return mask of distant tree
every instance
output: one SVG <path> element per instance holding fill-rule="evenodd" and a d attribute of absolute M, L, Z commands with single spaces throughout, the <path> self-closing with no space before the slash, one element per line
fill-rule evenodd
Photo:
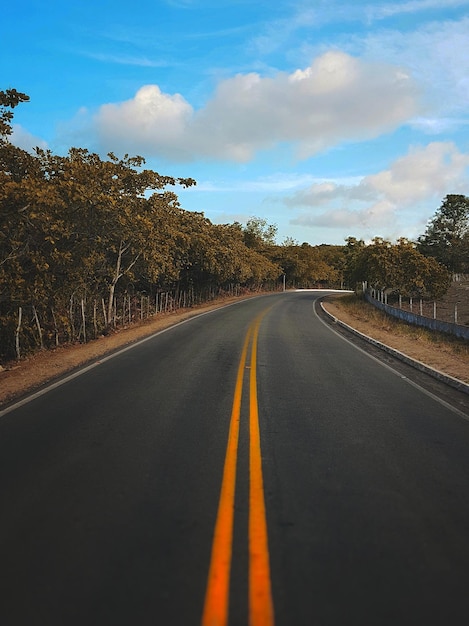
<path fill-rule="evenodd" d="M 244 242 L 247 247 L 260 250 L 266 246 L 275 245 L 275 240 L 278 229 L 277 225 L 268 223 L 266 219 L 258 217 L 252 217 L 248 220 L 244 230 Z"/>
<path fill-rule="evenodd" d="M 280 265 L 285 276 L 286 282 L 289 286 L 305 288 L 321 285 L 330 287 L 340 285 L 342 276 L 341 269 L 342 262 L 338 260 L 343 254 L 331 250 L 330 246 L 312 246 L 306 242 L 300 245 L 284 243 L 280 246 L 272 247 L 268 253 L 271 259 Z M 336 247 L 341 249 L 344 247 Z"/>
<path fill-rule="evenodd" d="M 290 236 L 288 236 L 283 240 L 281 245 L 284 246 L 288 247 L 291 246 L 298 246 L 299 244 L 299 242 L 297 240 Z"/>
<path fill-rule="evenodd" d="M 393 290 L 400 295 L 410 297 L 425 297 L 438 298 L 443 296 L 448 289 L 450 278 L 448 270 L 435 259 L 431 257 L 426 257 L 419 252 L 414 243 L 402 237 L 393 248 L 395 257 L 394 270 L 392 276 Z"/>
<path fill-rule="evenodd" d="M 418 250 L 426 256 L 432 257 L 445 266 L 452 272 L 469 272 L 469 197 L 462 195 L 451 194 L 446 196 L 441 206 L 436 212 L 426 229 L 425 234 L 418 238 Z"/>
<path fill-rule="evenodd" d="M 344 264 L 343 273 L 345 284 L 350 288 L 355 289 L 356 285 L 362 281 L 367 280 L 366 275 L 366 270 L 362 267 L 363 259 L 361 254 L 365 246 L 365 242 L 354 237 L 348 237 L 346 240 L 346 244 L 344 252 Z"/>
<path fill-rule="evenodd" d="M 348 241 L 349 249 L 347 260 L 347 275 L 353 282 L 350 286 L 355 287 L 356 283 L 366 282 L 369 286 L 405 296 L 437 298 L 443 296 L 449 286 L 449 275 L 448 270 L 434 259 L 426 257 L 418 251 L 414 243 L 402 238 L 395 244 L 381 238 L 375 238 L 371 244 L 367 245 L 350 237 Z"/>

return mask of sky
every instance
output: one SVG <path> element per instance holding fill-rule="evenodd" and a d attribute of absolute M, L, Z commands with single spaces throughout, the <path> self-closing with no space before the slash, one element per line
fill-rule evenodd
<path fill-rule="evenodd" d="M 66 154 L 70 147 L 86 148 L 105 157 L 108 153 L 144 156 L 147 167 L 167 176 L 195 178 L 197 187 L 177 190 L 182 208 L 202 212 L 214 223 L 245 222 L 255 215 L 278 227 L 277 243 L 292 239 L 299 243 L 343 245 L 349 236 L 370 241 L 373 237 L 417 239 L 449 193 L 469 195 L 469 0 L 139 0 L 83 0 L 79 2 L 19 0 L 2 6 L 2 33 L 0 47 L 0 90 L 12 88 L 30 95 L 30 101 L 15 108 L 13 143 L 27 150 L 45 146 L 57 154 Z"/>

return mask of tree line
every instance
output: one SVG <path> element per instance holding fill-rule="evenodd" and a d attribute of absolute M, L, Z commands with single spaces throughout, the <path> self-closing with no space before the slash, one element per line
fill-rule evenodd
<path fill-rule="evenodd" d="M 182 306 L 190 306 L 224 293 L 235 295 L 251 290 L 278 289 L 285 287 L 344 287 L 366 280 L 402 291 L 434 296 L 446 288 L 449 271 L 466 271 L 463 249 L 467 242 L 468 198 L 448 195 L 442 217 L 442 208 L 418 242 L 374 240 L 370 245 L 349 237 L 345 246 L 313 246 L 288 239 L 276 245 L 277 227 L 253 216 L 247 223 L 214 224 L 201 213 L 186 211 L 181 207 L 175 190 L 197 184 L 193 179 L 163 175 L 146 168 L 143 157 L 126 155 L 120 158 L 110 152 L 105 159 L 83 148 L 71 148 L 65 157 L 38 148 L 31 154 L 11 144 L 13 109 L 30 98 L 10 88 L 0 93 L 0 362 L 19 357 L 35 349 L 94 338 L 120 325 Z M 463 198 L 459 218 L 464 213 L 467 223 L 449 238 L 448 203 L 454 212 L 454 198 Z"/>
<path fill-rule="evenodd" d="M 175 189 L 197 184 L 193 179 L 162 175 L 145 167 L 144 158 L 125 155 L 122 159 L 111 153 L 105 158 L 81 148 L 71 148 L 65 157 L 37 148 L 32 155 L 10 143 L 14 107 L 30 99 L 15 90 L 0 91 L 0 360 L 17 358 L 39 347 L 48 347 L 76 340 L 84 341 L 110 331 L 117 326 L 153 314 L 195 304 L 223 293 L 238 294 L 244 291 L 279 288 L 284 271 L 278 262 L 282 259 L 273 252 L 276 227 L 254 217 L 244 226 L 238 223 L 214 225 L 202 213 L 186 211 L 181 207 Z M 306 280 L 307 269 L 297 267 L 291 274 L 291 281 Z M 322 268 L 321 280 L 327 276 Z"/>

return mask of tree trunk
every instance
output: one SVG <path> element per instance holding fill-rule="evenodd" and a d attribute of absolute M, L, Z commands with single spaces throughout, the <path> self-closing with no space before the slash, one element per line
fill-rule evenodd
<path fill-rule="evenodd" d="M 121 241 L 119 245 L 119 251 L 118 249 L 116 264 L 113 277 L 109 289 L 108 314 L 107 312 L 108 325 L 115 324 L 115 316 L 113 316 L 115 289 L 119 279 L 135 265 L 140 255 L 140 253 L 133 258 L 124 271 L 122 268 L 122 264 L 123 256 L 130 246 Z"/>
<path fill-rule="evenodd" d="M 55 312 L 53 307 L 51 307 L 51 311 L 54 327 L 55 344 L 57 348 L 59 345 L 59 334 Z"/>
<path fill-rule="evenodd" d="M 22 307 L 20 306 L 18 310 L 18 323 L 15 332 L 15 341 L 16 357 L 18 360 L 21 358 L 20 343 L 20 335 L 22 324 Z"/>
<path fill-rule="evenodd" d="M 69 315 L 70 323 L 70 329 L 71 335 L 70 340 L 73 342 L 75 339 L 75 335 L 74 314 L 74 302 L 73 293 L 70 299 Z"/>
<path fill-rule="evenodd" d="M 107 322 L 108 326 L 114 325 L 115 321 L 113 316 L 114 304 L 114 300 L 115 286 L 117 281 L 115 282 L 113 281 L 110 286 L 109 289 L 109 295 L 107 315 Z"/>
<path fill-rule="evenodd" d="M 108 325 L 108 319 L 107 315 L 105 301 L 103 297 L 101 301 L 102 302 L 102 306 L 104 323 L 105 327 L 109 326 Z"/>
<path fill-rule="evenodd" d="M 35 321 L 38 332 L 40 347 L 41 350 L 45 349 L 44 348 L 43 338 L 43 334 L 36 308 L 33 304 L 32 308 Z"/>
<path fill-rule="evenodd" d="M 94 335 L 94 339 L 96 339 L 98 334 L 97 321 L 97 303 L 95 298 L 93 308 L 93 319 Z"/>
<path fill-rule="evenodd" d="M 83 343 L 87 343 L 86 328 L 86 322 L 85 307 L 84 300 L 82 297 L 81 302 L 81 307 L 82 321 L 82 325 L 83 333 L 82 331 L 83 337 Z"/>

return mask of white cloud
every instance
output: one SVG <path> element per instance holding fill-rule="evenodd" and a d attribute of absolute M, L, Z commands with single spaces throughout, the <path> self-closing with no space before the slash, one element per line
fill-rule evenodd
<path fill-rule="evenodd" d="M 117 104 L 106 104 L 101 107 L 95 119 L 96 126 L 100 142 L 108 149 L 119 150 L 146 155 L 162 154 L 164 156 L 178 160 L 188 156 L 185 147 L 184 137 L 193 115 L 193 110 L 191 106 L 180 94 L 170 95 L 162 93 L 157 85 L 146 85 L 139 90 L 133 99 Z"/>
<path fill-rule="evenodd" d="M 405 218 L 406 212 L 413 213 L 416 208 L 426 204 L 432 204 L 449 193 L 465 193 L 469 182 L 469 154 L 461 153 L 452 142 L 434 142 L 422 147 L 411 148 L 408 154 L 394 161 L 388 169 L 373 175 L 366 176 L 355 184 L 339 184 L 333 181 L 317 183 L 288 197 L 283 201 L 290 207 L 310 207 L 301 211 L 298 217 L 291 220 L 292 224 L 338 228 L 357 226 L 371 230 L 384 227 L 394 232 L 399 225 L 399 221 Z"/>
<path fill-rule="evenodd" d="M 96 116 L 96 128 L 103 148 L 179 160 L 198 158 L 219 159 L 246 162 L 252 159 L 258 151 L 272 148 L 282 143 L 296 144 L 300 158 L 305 158 L 344 141 L 372 138 L 397 127 L 418 113 L 418 95 L 411 77 L 398 67 L 362 61 L 339 51 L 330 51 L 316 58 L 309 67 L 288 74 L 281 72 L 272 77 L 263 77 L 256 73 L 243 74 L 221 81 L 215 93 L 205 106 L 197 111 L 179 94 L 164 94 L 157 85 L 146 85 L 139 90 L 133 99 L 120 103 L 103 105 Z"/>
<path fill-rule="evenodd" d="M 462 154 L 452 142 L 434 142 L 423 148 L 414 148 L 410 150 L 409 154 L 395 161 L 390 169 L 365 178 L 365 184 L 397 205 L 410 205 L 432 196 L 453 192 L 461 191 L 467 183 L 467 169 L 469 165 L 469 154 Z"/>
<path fill-rule="evenodd" d="M 47 142 L 42 139 L 35 136 L 26 130 L 20 125 L 13 124 L 12 129 L 12 134 L 10 138 L 11 143 L 16 146 L 26 151 L 32 152 L 36 147 L 44 149 L 48 148 Z"/>
<path fill-rule="evenodd" d="M 469 102 L 469 56 L 467 52 L 469 44 L 469 16 L 459 20 L 436 21 L 428 23 L 415 31 L 403 32 L 392 30 L 386 30 L 371 34 L 363 40 L 355 39 L 354 46 L 364 58 L 371 58 L 408 68 L 414 78 L 425 92 L 426 117 L 431 118 L 454 116 L 462 117 L 466 115 Z"/>
<path fill-rule="evenodd" d="M 170 64 L 166 61 L 149 59 L 148 57 L 142 56 L 135 56 L 115 54 L 101 53 L 86 52 L 82 55 L 101 62 L 122 65 L 128 65 L 132 66 L 153 68 L 166 67 Z"/>
<path fill-rule="evenodd" d="M 447 132 L 451 132 L 469 125 L 469 119 L 453 117 L 418 117 L 411 121 L 410 126 L 423 133 L 430 135 L 439 135 Z"/>
<path fill-rule="evenodd" d="M 338 183 L 334 181 L 327 181 L 316 183 L 305 189 L 297 191 L 294 195 L 284 198 L 284 202 L 288 207 L 309 206 L 315 207 L 329 205 L 337 200 L 350 202 L 355 201 L 367 201 L 376 199 L 376 192 L 365 183 L 366 179 L 362 179 L 353 184 L 348 184 Z"/>
<path fill-rule="evenodd" d="M 468 0 L 410 0 L 405 2 L 382 4 L 368 7 L 367 12 L 369 19 L 384 19 L 397 15 L 421 12 L 431 10 L 447 10 L 451 8 L 457 8 L 469 5 Z"/>
<path fill-rule="evenodd" d="M 224 193 L 228 192 L 267 193 L 278 193 L 300 188 L 312 183 L 314 179 L 310 174 L 285 174 L 280 172 L 271 175 L 260 177 L 256 179 L 246 180 L 216 181 L 198 180 L 196 186 L 187 189 L 185 193 L 187 194 L 203 192 L 211 192 Z"/>
<path fill-rule="evenodd" d="M 387 226 L 393 220 L 395 207 L 387 201 L 382 200 L 369 207 L 358 210 L 353 210 L 346 208 L 339 208 L 324 212 L 317 215 L 305 214 L 300 215 L 298 218 L 291 220 L 291 224 L 303 226 L 335 228 L 341 229 L 346 228 L 358 228 L 362 231 L 366 232 L 369 228 L 381 228 Z"/>

